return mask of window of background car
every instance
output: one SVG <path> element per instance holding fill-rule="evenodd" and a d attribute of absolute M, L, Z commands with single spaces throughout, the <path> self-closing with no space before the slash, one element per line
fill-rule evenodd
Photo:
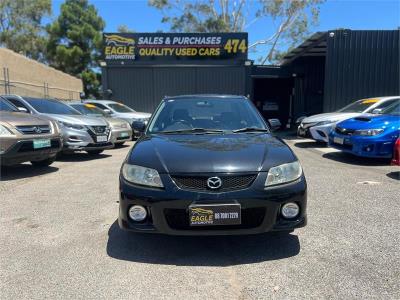
<path fill-rule="evenodd" d="M 152 133 L 172 130 L 176 130 L 194 128 L 198 128 L 224 130 L 234 130 L 246 127 L 265 128 L 267 127 L 253 106 L 247 100 L 238 98 L 226 99 L 192 99 L 187 98 L 183 99 L 167 99 L 157 110 L 151 124 L 149 126 L 149 132 Z"/>
<path fill-rule="evenodd" d="M 382 110 L 382 114 L 394 115 L 399 116 L 400 114 L 400 100 L 398 99 L 396 99 L 396 102 L 389 107 L 387 107 L 383 112 Z"/>
<path fill-rule="evenodd" d="M 115 111 L 120 113 L 124 113 L 135 112 L 134 110 L 128 107 L 121 103 L 112 103 L 107 105 Z"/>
<path fill-rule="evenodd" d="M 99 103 L 89 102 L 85 102 L 87 103 L 95 106 L 102 110 L 108 109 L 109 108 L 104 105 Z"/>
<path fill-rule="evenodd" d="M 378 102 L 378 100 L 376 99 L 363 99 L 365 100 L 360 100 L 350 104 L 339 110 L 338 111 L 338 112 L 353 113 L 361 113 L 368 109 L 369 107 Z"/>
<path fill-rule="evenodd" d="M 67 105 L 56 100 L 46 99 L 25 98 L 26 101 L 34 108 L 39 112 L 42 113 L 55 114 L 76 115 L 81 115 L 78 111 L 71 107 Z"/>
<path fill-rule="evenodd" d="M 389 107 L 393 104 L 397 102 L 395 101 L 398 101 L 398 99 L 393 99 L 389 100 L 379 103 L 376 107 L 372 108 L 370 108 L 365 112 L 370 113 L 375 109 L 379 109 L 383 110 Z"/>
<path fill-rule="evenodd" d="M 17 112 L 18 110 L 17 108 L 6 100 L 2 98 L 0 98 L 0 110 L 2 111 Z"/>
<path fill-rule="evenodd" d="M 107 114 L 105 113 L 99 108 L 91 104 L 71 104 L 72 107 L 80 112 L 85 115 L 100 116 L 107 116 Z"/>

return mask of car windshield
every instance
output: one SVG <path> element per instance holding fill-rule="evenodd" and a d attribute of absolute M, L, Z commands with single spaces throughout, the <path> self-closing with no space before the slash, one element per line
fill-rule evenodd
<path fill-rule="evenodd" d="M 92 104 L 71 104 L 72 107 L 77 110 L 81 113 L 85 115 L 96 116 L 107 116 L 107 114 L 102 111 L 104 110 L 99 109 L 99 108 Z"/>
<path fill-rule="evenodd" d="M 361 113 L 367 110 L 369 107 L 378 102 L 378 99 L 363 99 L 350 104 L 339 110 L 338 112 L 355 113 Z"/>
<path fill-rule="evenodd" d="M 398 101 L 396 102 L 384 110 L 383 109 L 382 114 L 393 115 L 400 116 L 400 101 Z"/>
<path fill-rule="evenodd" d="M 201 133 L 201 130 L 213 132 L 241 130 L 248 128 L 256 128 L 262 130 L 268 130 L 265 124 L 253 105 L 247 100 L 243 98 L 207 98 L 190 98 L 168 99 L 163 101 L 155 113 L 155 116 L 149 125 L 149 133 L 186 132 L 197 132 Z"/>
<path fill-rule="evenodd" d="M 52 114 L 76 115 L 81 115 L 78 111 L 71 107 L 59 101 L 51 99 L 24 98 L 34 109 L 41 113 Z"/>
<path fill-rule="evenodd" d="M 6 100 L 2 98 L 0 98 L 0 110 L 3 111 L 13 112 L 17 112 L 19 110 L 16 107 Z"/>
<path fill-rule="evenodd" d="M 127 106 L 121 103 L 112 103 L 108 104 L 108 106 L 115 111 L 119 113 L 124 113 L 135 112 L 134 110 Z"/>

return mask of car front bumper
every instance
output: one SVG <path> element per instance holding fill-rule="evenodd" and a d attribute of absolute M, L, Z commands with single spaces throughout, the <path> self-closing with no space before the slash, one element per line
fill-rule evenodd
<path fill-rule="evenodd" d="M 109 149 L 114 146 L 111 140 L 111 131 L 107 136 L 107 141 L 103 142 L 99 142 L 95 141 L 96 136 L 92 132 L 92 134 L 85 130 L 68 129 L 62 129 L 63 147 L 63 151 L 73 151 L 71 152 L 77 151 L 100 150 Z"/>
<path fill-rule="evenodd" d="M 333 124 L 328 124 L 324 125 L 318 126 L 313 126 L 309 128 L 309 131 L 312 139 L 323 142 L 328 143 L 329 135 L 332 130 L 333 126 Z"/>
<path fill-rule="evenodd" d="M 62 146 L 62 141 L 60 137 L 50 138 L 51 146 L 44 148 L 34 149 L 33 144 L 33 139 L 28 139 L 20 140 L 7 149 L 8 150 L 0 155 L 1 165 L 12 165 L 29 161 L 38 161 L 53 157 L 61 150 Z"/>
<path fill-rule="evenodd" d="M 133 130 L 130 128 L 122 128 L 116 129 L 112 128 L 111 131 L 111 142 L 115 144 L 122 143 L 128 141 L 130 141 L 132 138 Z"/>
<path fill-rule="evenodd" d="M 168 179 L 169 175 L 164 174 L 160 175 L 165 185 L 165 189 L 147 188 L 131 184 L 120 178 L 119 226 L 123 229 L 136 232 L 159 233 L 174 235 L 220 235 L 253 234 L 262 233 L 270 231 L 290 231 L 305 226 L 307 222 L 306 211 L 307 194 L 306 189 L 306 181 L 303 177 L 294 182 L 274 187 L 264 188 L 256 188 L 265 182 L 266 174 L 260 173 L 252 185 L 246 189 L 228 192 L 216 193 L 196 192 L 181 189 L 175 186 L 172 181 Z M 203 226 L 190 227 L 189 222 L 188 207 L 193 204 L 217 204 L 240 203 L 242 220 L 241 225 Z M 133 205 L 141 205 L 146 207 L 149 215 L 145 222 L 135 222 L 128 217 L 128 210 Z M 296 202 L 300 207 L 300 214 L 295 219 L 284 219 L 280 213 L 281 206 L 288 202 Z"/>
<path fill-rule="evenodd" d="M 364 157 L 379 158 L 391 158 L 393 154 L 394 140 L 384 136 L 380 137 L 356 136 L 351 136 L 341 135 L 333 131 L 329 136 L 329 146 L 336 149 L 358 156 Z M 334 137 L 335 138 L 343 139 L 343 144 L 340 144 L 334 141 Z"/>

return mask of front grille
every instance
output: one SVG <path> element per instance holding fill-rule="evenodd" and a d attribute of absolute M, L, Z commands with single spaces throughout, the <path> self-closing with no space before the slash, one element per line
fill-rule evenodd
<path fill-rule="evenodd" d="M 97 135 L 107 134 L 108 132 L 107 133 L 108 129 L 107 126 L 89 126 L 89 128 L 91 131 Z"/>
<path fill-rule="evenodd" d="M 110 132 L 110 128 L 106 126 L 88 126 L 89 130 L 88 131 L 89 135 L 91 136 L 94 141 L 96 141 L 96 137 L 99 135 L 107 135 L 108 138 Z"/>
<path fill-rule="evenodd" d="M 342 128 L 338 126 L 336 126 L 335 131 L 337 133 L 343 135 L 350 135 L 354 134 L 355 130 L 351 129 L 348 129 Z"/>
<path fill-rule="evenodd" d="M 259 227 L 262 223 L 264 219 L 266 211 L 265 207 L 257 207 L 255 208 L 249 208 L 241 210 L 241 224 L 235 225 L 229 225 L 207 226 L 190 226 L 189 221 L 189 215 L 187 210 L 183 209 L 165 209 L 164 214 L 169 227 L 176 230 L 212 230 L 247 229 Z"/>
<path fill-rule="evenodd" d="M 207 184 L 208 178 L 215 176 L 181 176 L 173 175 L 172 178 L 173 180 L 179 188 L 188 190 L 203 191 L 218 192 L 225 191 L 238 190 L 243 189 L 249 187 L 256 178 L 256 174 L 248 174 L 244 175 L 225 175 L 217 176 L 221 179 L 222 183 L 221 187 L 217 189 L 210 189 Z"/>
<path fill-rule="evenodd" d="M 48 149 L 56 149 L 60 147 L 60 141 L 58 140 L 51 140 L 51 146 L 46 148 L 42 148 L 34 149 L 32 141 L 26 141 L 22 142 L 18 152 L 27 152 L 36 151 L 40 151 Z"/>
<path fill-rule="evenodd" d="M 51 132 L 51 129 L 49 125 L 39 125 L 35 126 L 29 125 L 25 125 L 21 126 L 16 126 L 16 128 L 20 133 L 25 134 L 47 134 Z"/>

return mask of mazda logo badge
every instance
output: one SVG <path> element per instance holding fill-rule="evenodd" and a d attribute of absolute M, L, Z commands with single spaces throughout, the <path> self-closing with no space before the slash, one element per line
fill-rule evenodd
<path fill-rule="evenodd" d="M 221 187 L 222 185 L 222 180 L 218 177 L 211 177 L 207 179 L 207 186 L 211 189 L 217 189 Z"/>
<path fill-rule="evenodd" d="M 42 130 L 38 127 L 33 127 L 33 129 L 37 134 L 38 132 L 38 134 L 42 132 Z"/>

